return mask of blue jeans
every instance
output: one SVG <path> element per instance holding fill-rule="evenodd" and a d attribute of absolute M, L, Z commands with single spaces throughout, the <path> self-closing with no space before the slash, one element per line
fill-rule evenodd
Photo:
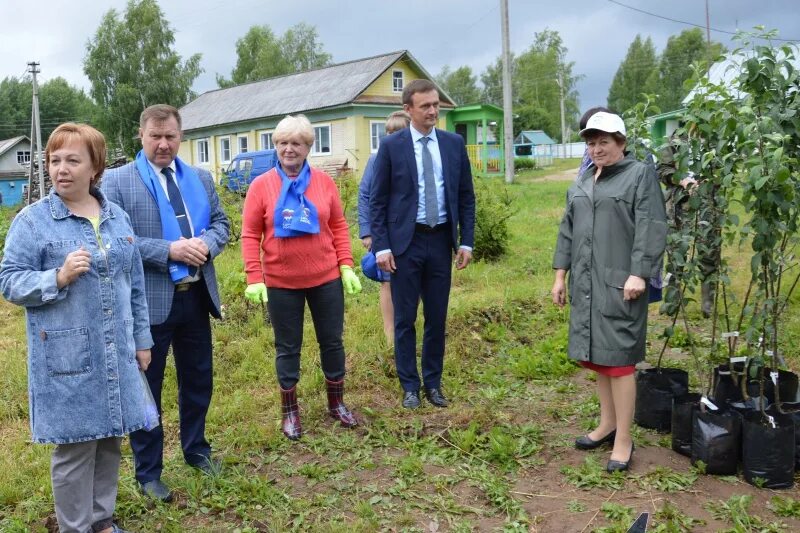
<path fill-rule="evenodd" d="M 325 377 L 332 381 L 340 381 L 345 375 L 345 354 L 342 340 L 344 313 L 344 299 L 341 279 L 339 278 L 322 285 L 305 289 L 288 289 L 268 287 L 268 309 L 274 333 L 276 353 L 276 372 L 280 386 L 285 390 L 291 389 L 300 379 L 300 356 L 303 338 L 303 323 L 305 303 L 308 302 L 319 348 L 322 368 Z"/>

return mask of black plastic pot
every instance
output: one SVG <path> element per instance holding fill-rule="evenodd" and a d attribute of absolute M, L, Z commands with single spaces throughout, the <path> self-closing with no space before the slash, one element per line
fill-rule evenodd
<path fill-rule="evenodd" d="M 793 402 L 797 401 L 798 385 L 798 375 L 790 371 L 778 370 L 778 384 L 781 402 Z M 764 395 L 770 405 L 775 402 L 775 385 L 770 376 L 771 369 L 767 366 L 764 370 Z M 748 382 L 748 394 L 752 396 L 759 396 L 759 384 L 758 379 L 750 378 Z"/>
<path fill-rule="evenodd" d="M 742 416 L 735 410 L 722 406 L 716 411 L 701 408 L 695 411 L 693 418 L 692 433 L 691 461 L 694 466 L 699 460 L 705 464 L 705 473 L 719 475 L 733 475 L 737 473 L 741 447 L 741 434 Z"/>
<path fill-rule="evenodd" d="M 792 488 L 794 481 L 795 459 L 795 428 L 794 421 L 791 417 L 774 412 L 769 412 L 777 427 L 772 426 L 761 412 L 751 412 L 744 415 L 742 427 L 742 461 L 744 478 L 747 482 L 760 487 L 774 489 L 781 489 Z"/>
<path fill-rule="evenodd" d="M 795 470 L 800 472 L 800 402 L 795 402 L 791 403 L 783 403 L 782 407 L 794 421 L 795 425 Z"/>
<path fill-rule="evenodd" d="M 672 368 L 652 368 L 638 371 L 636 377 L 636 399 L 634 420 L 639 426 L 660 431 L 669 431 L 671 427 L 671 418 L 673 398 L 688 393 L 688 375 L 686 371 Z"/>
<path fill-rule="evenodd" d="M 693 415 L 699 408 L 699 402 L 702 395 L 698 393 L 688 393 L 674 398 L 671 417 L 672 449 L 680 454 L 691 457 L 693 419 Z"/>
<path fill-rule="evenodd" d="M 749 412 L 756 411 L 760 412 L 762 403 L 764 404 L 765 408 L 770 405 L 767 400 L 759 396 L 753 396 L 746 400 L 730 401 L 726 405 L 743 415 Z"/>
<path fill-rule="evenodd" d="M 714 369 L 713 380 L 713 391 L 712 396 L 717 402 L 722 403 L 738 401 L 742 400 L 742 394 L 739 382 L 741 374 L 744 370 L 744 363 L 738 363 L 734 365 L 734 371 L 739 372 L 739 376 L 732 375 L 730 365 L 726 364 L 719 365 Z"/>

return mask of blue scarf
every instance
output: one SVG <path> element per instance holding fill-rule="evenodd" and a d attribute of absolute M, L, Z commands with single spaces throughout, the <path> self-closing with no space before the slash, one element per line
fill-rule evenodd
<path fill-rule="evenodd" d="M 279 164 L 275 168 L 282 182 L 281 191 L 274 213 L 274 236 L 280 238 L 288 238 L 320 233 L 317 208 L 304 195 L 310 182 L 311 176 L 310 167 L 305 161 L 298 176 L 294 179 L 289 179 Z"/>
<path fill-rule="evenodd" d="M 191 220 L 194 236 L 202 235 L 208 229 L 210 220 L 210 205 L 207 193 L 195 170 L 181 161 L 178 157 L 175 161 L 177 171 L 176 176 L 178 187 Z M 177 241 L 183 236 L 173 209 L 159 179 L 141 149 L 134 160 L 140 178 L 156 203 L 158 208 L 161 221 L 163 239 L 170 241 Z M 177 282 L 189 275 L 189 267 L 184 263 L 170 260 L 168 263 L 170 275 L 173 282 Z"/>

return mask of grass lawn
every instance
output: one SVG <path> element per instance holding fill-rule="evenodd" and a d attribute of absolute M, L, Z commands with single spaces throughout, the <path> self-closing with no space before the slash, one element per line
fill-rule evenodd
<path fill-rule="evenodd" d="M 310 319 L 307 315 L 299 394 L 304 432 L 303 440 L 292 444 L 279 432 L 280 410 L 271 331 L 265 324 L 263 309 L 244 303 L 244 283 L 238 242 L 232 243 L 216 261 L 225 305 L 225 319 L 214 324 L 215 392 L 208 420 L 208 436 L 225 465 L 220 476 L 208 477 L 185 466 L 179 448 L 174 366 L 169 365 L 164 394 L 166 445 L 164 480 L 177 491 L 175 503 L 154 505 L 137 492 L 130 449 L 125 444 L 117 511 L 120 525 L 133 531 L 491 531 L 624 531 L 641 511 L 654 513 L 654 531 L 800 531 L 800 495 L 797 488 L 777 493 L 752 487 L 738 477 L 708 477 L 690 468 L 688 459 L 671 451 L 669 436 L 636 427 L 636 453 L 630 474 L 609 476 L 603 470 L 609 451 L 581 452 L 573 448 L 573 439 L 595 425 L 599 411 L 591 375 L 565 359 L 568 312 L 555 308 L 549 300 L 552 254 L 566 190 L 580 161 L 570 160 L 555 167 L 519 174 L 513 185 L 494 180 L 497 187 L 507 187 L 517 213 L 510 219 L 510 253 L 497 263 L 477 263 L 453 275 L 443 387 L 453 402 L 447 410 L 424 406 L 413 413 L 400 408 L 401 393 L 393 368 L 393 356 L 383 337 L 376 283 L 365 280 L 362 294 L 346 297 L 345 338 L 348 370 L 346 399 L 363 423 L 355 430 L 342 429 L 327 416 L 323 378 Z M 26 347 L 22 309 L 0 301 L 0 521 L 0 532 L 45 531 L 55 523 L 49 478 L 50 447 L 30 444 L 27 414 Z M 654 362 L 663 342 L 658 337 L 666 323 L 651 306 L 649 360 Z M 800 314 L 795 306 L 787 312 L 786 339 L 795 340 L 800 332 Z M 671 364 L 693 369 L 683 348 L 667 349 Z M 691 307 L 689 321 L 704 332 L 707 325 Z M 798 357 L 786 347 L 788 365 L 798 371 Z M 746 274 L 739 270 L 735 282 L 741 286 Z M 354 255 L 364 253 L 354 236 Z"/>

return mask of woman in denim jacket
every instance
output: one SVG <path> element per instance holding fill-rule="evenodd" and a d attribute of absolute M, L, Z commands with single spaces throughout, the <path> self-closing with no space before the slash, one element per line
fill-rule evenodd
<path fill-rule="evenodd" d="M 121 532 L 112 521 L 117 492 L 121 437 L 146 425 L 146 393 L 139 372 L 149 364 L 152 343 L 145 297 L 143 268 L 127 215 L 116 205 L 107 201 L 97 187 L 105 162 L 105 140 L 98 131 L 86 125 L 62 124 L 50 135 L 45 157 L 53 184 L 50 194 L 18 213 L 8 232 L 0 273 L 0 291 L 9 302 L 26 307 L 30 420 L 34 442 L 56 444 L 51 461 L 51 475 L 58 524 L 61 532 Z"/>

